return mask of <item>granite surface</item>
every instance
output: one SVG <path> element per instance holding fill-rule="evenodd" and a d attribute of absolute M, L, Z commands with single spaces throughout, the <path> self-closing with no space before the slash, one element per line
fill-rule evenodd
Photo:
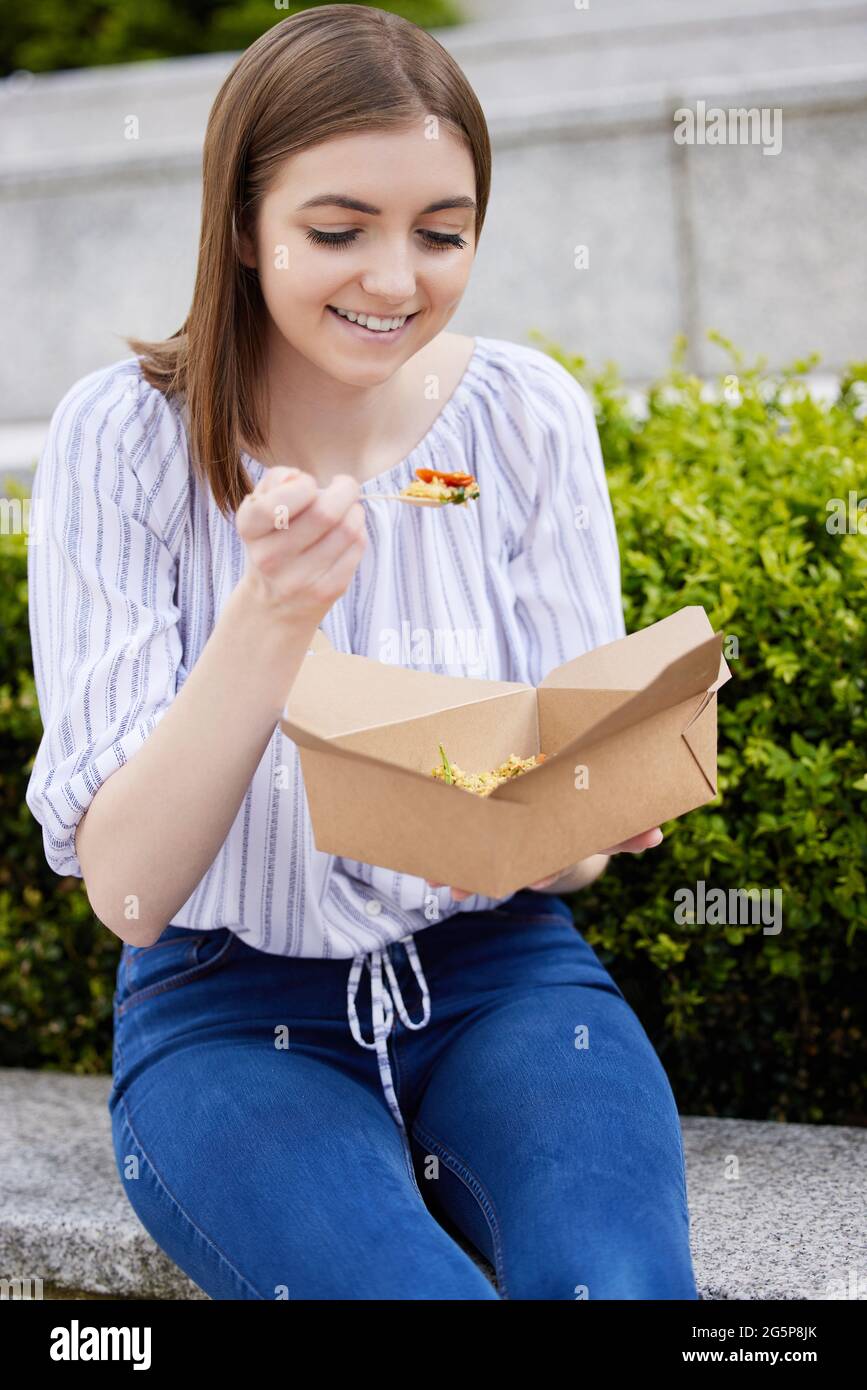
<path fill-rule="evenodd" d="M 704 1299 L 867 1299 L 867 1130 L 683 1116 L 692 1245 L 698 1286 Z M 42 1280 L 47 1290 L 73 1290 L 79 1298 L 94 1295 L 165 1299 L 203 1299 L 207 1297 L 153 1242 L 127 1201 L 115 1166 L 107 1101 L 111 1079 L 9 1069 L 0 1074 L 0 1277 Z"/>

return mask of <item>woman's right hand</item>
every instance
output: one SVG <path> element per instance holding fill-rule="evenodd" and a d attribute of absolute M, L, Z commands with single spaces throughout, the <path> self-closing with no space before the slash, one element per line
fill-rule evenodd
<path fill-rule="evenodd" d="M 326 489 L 319 489 L 312 475 L 292 467 L 269 467 L 253 491 L 244 498 L 236 513 L 236 526 L 245 545 L 247 561 L 244 581 L 268 611 L 298 627 L 315 629 L 347 587 L 366 545 L 366 528 L 358 481 L 347 475 L 336 475 Z"/>

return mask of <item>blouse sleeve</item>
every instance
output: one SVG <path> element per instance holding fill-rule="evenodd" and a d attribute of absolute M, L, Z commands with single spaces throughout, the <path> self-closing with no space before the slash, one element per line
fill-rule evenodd
<path fill-rule="evenodd" d="M 163 397 L 128 368 L 81 379 L 56 408 L 35 474 L 31 506 L 38 529 L 28 551 L 29 617 L 36 689 L 44 729 L 25 794 L 28 807 L 41 826 L 47 863 L 57 874 L 83 876 L 75 851 L 74 832 L 103 782 L 136 753 L 167 709 L 175 693 L 182 654 L 175 597 L 176 565 L 163 528 L 179 515 L 177 489 L 185 452 L 179 448 L 179 422 Z"/>
<path fill-rule="evenodd" d="M 515 615 L 523 640 L 521 670 L 512 677 L 537 686 L 554 667 L 625 635 L 618 542 L 593 407 L 585 390 L 559 362 L 537 350 L 532 350 L 533 368 L 526 383 L 523 416 L 530 457 L 524 460 L 531 487 L 513 491 L 515 512 L 508 572 L 515 596 Z"/>

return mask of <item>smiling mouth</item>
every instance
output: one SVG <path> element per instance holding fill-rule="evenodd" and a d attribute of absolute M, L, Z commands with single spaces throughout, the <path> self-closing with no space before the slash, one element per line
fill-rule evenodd
<path fill-rule="evenodd" d="M 327 309 L 346 322 L 355 324 L 359 327 L 366 329 L 373 334 L 379 334 L 384 336 L 401 331 L 420 311 L 416 311 L 407 315 L 396 315 L 384 316 L 370 315 L 340 308 L 329 304 Z"/>

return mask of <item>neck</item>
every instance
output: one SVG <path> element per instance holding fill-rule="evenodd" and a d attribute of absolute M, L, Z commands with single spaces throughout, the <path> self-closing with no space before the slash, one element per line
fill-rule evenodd
<path fill-rule="evenodd" d="M 275 333 L 268 345 L 268 416 L 265 428 L 267 447 L 254 453 L 265 466 L 290 465 L 309 473 L 324 487 L 337 474 L 348 474 L 362 481 L 399 461 L 401 431 L 410 428 L 406 373 L 400 368 L 392 377 L 369 386 L 350 385 L 336 379 L 305 358 Z"/>

